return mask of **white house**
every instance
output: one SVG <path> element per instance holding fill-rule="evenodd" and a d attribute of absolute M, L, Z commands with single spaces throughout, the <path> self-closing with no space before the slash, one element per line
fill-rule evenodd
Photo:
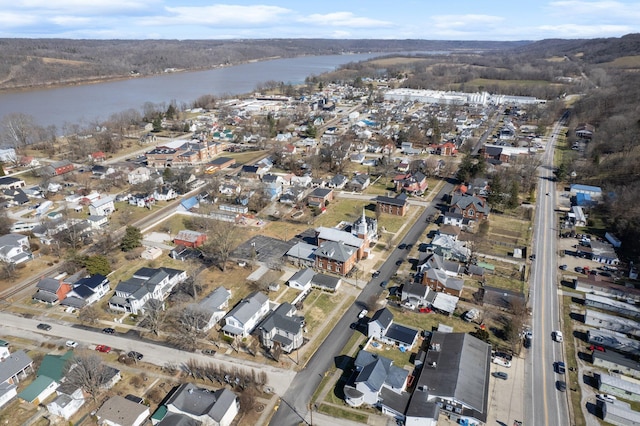
<path fill-rule="evenodd" d="M 24 262 L 32 258 L 29 241 L 27 236 L 20 234 L 7 234 L 0 237 L 0 260 L 6 262 L 16 264 Z"/>
<path fill-rule="evenodd" d="M 73 386 L 75 389 L 69 392 L 61 391 L 62 388 L 69 387 L 64 383 L 56 389 L 57 397 L 52 401 L 46 405 L 48 411 L 55 416 L 61 417 L 67 420 L 76 413 L 85 402 L 85 399 L 83 393 L 82 388 Z"/>
<path fill-rule="evenodd" d="M 97 215 L 91 215 L 87 218 L 87 222 L 91 225 L 91 229 L 96 230 L 101 229 L 108 224 L 109 220 L 107 216 Z"/>
<path fill-rule="evenodd" d="M 310 268 L 306 268 L 298 271 L 288 280 L 289 287 L 302 291 L 306 291 L 310 289 L 312 285 L 312 280 L 315 276 L 315 272 Z"/>
<path fill-rule="evenodd" d="M 258 292 L 254 292 L 246 298 L 240 301 L 224 318 L 225 324 L 222 330 L 224 334 L 232 337 L 239 336 L 244 338 L 250 335 L 261 320 L 266 316 L 269 311 L 269 299 L 264 293 Z"/>
<path fill-rule="evenodd" d="M 127 177 L 130 185 L 134 185 L 138 184 L 143 183 L 149 180 L 151 175 L 151 170 L 145 167 L 139 167 L 129 172 Z"/>
<path fill-rule="evenodd" d="M 346 402 L 352 406 L 359 406 L 365 404 L 377 406 L 379 402 L 381 392 L 386 389 L 398 395 L 403 394 L 406 389 L 407 380 L 409 371 L 393 365 L 393 361 L 385 357 L 362 350 L 358 354 L 355 361 L 355 378 L 351 380 L 345 385 L 344 390 Z"/>
<path fill-rule="evenodd" d="M 187 417 L 196 421 L 203 426 L 230 426 L 237 415 L 239 411 L 239 400 L 235 393 L 226 388 L 222 388 L 214 391 L 207 389 L 198 387 L 191 383 L 184 383 L 170 396 L 165 405 L 167 412 L 161 421 L 167 420 L 167 424 L 193 424 L 180 418 Z"/>
<path fill-rule="evenodd" d="M 110 196 L 106 196 L 92 202 L 89 206 L 89 211 L 91 215 L 100 216 L 108 216 L 115 211 L 114 199 Z"/>
<path fill-rule="evenodd" d="M 100 274 L 96 274 L 92 276 L 83 278 L 72 284 L 72 288 L 67 294 L 65 298 L 61 301 L 61 305 L 79 308 L 95 303 L 107 294 L 110 290 L 110 283 L 108 278 Z"/>
<path fill-rule="evenodd" d="M 197 304 L 192 305 L 193 309 L 203 313 L 207 317 L 207 322 L 202 329 L 204 331 L 208 331 L 223 318 L 229 305 L 229 301 L 231 297 L 231 292 L 223 287 L 218 287 Z"/>
<path fill-rule="evenodd" d="M 144 311 L 145 304 L 151 299 L 162 301 L 167 297 L 175 286 L 181 282 L 185 281 L 188 277 L 185 271 L 168 268 L 162 268 L 156 269 L 143 267 L 136 271 L 132 277 L 126 281 L 122 281 L 116 286 L 115 293 L 109 301 L 109 308 L 115 310 L 137 314 Z"/>

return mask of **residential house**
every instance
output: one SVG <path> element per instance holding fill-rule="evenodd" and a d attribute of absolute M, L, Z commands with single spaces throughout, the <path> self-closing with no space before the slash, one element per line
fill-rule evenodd
<path fill-rule="evenodd" d="M 640 379 L 640 364 L 634 358 L 634 357 L 628 354 L 622 354 L 612 350 L 602 351 L 594 350 L 591 355 L 591 360 L 594 366 L 610 371 L 616 370 L 619 373 L 630 376 L 636 379 Z"/>
<path fill-rule="evenodd" d="M 0 178 L 0 189 L 18 189 L 24 187 L 26 184 L 24 180 L 15 177 L 7 176 L 3 176 L 1 177 Z"/>
<path fill-rule="evenodd" d="M 93 161 L 95 163 L 101 163 L 105 161 L 106 161 L 106 156 L 104 152 L 100 151 L 98 151 L 91 153 L 89 156 L 91 161 Z"/>
<path fill-rule="evenodd" d="M 333 293 L 339 288 L 342 282 L 341 278 L 335 276 L 318 273 L 314 275 L 311 281 L 311 286 L 318 289 L 323 291 L 327 291 Z"/>
<path fill-rule="evenodd" d="M 0 383 L 0 408 L 1 408 L 14 398 L 17 396 L 17 389 L 16 385 L 7 383 Z"/>
<path fill-rule="evenodd" d="M 22 189 L 18 188 L 16 189 L 5 189 L 1 190 L 2 196 L 5 202 L 6 202 L 10 205 L 15 205 L 20 206 L 25 204 L 29 202 L 29 198 Z"/>
<path fill-rule="evenodd" d="M 153 198 L 158 201 L 168 201 L 178 198 L 178 193 L 174 189 L 167 185 L 163 185 L 163 186 L 155 190 L 153 194 Z"/>
<path fill-rule="evenodd" d="M 306 268 L 296 272 L 287 282 L 290 287 L 302 291 L 308 291 L 311 287 L 311 282 L 314 276 L 315 276 L 315 272 L 310 268 Z"/>
<path fill-rule="evenodd" d="M 40 301 L 45 303 L 54 304 L 58 303 L 65 299 L 72 288 L 72 285 L 61 280 L 53 278 L 41 278 L 36 287 L 37 291 L 32 298 L 34 300 Z"/>
<path fill-rule="evenodd" d="M 125 281 L 121 281 L 116 287 L 114 296 L 109 300 L 109 308 L 114 310 L 128 312 L 134 314 L 143 313 L 145 309 L 145 304 L 151 299 L 162 301 L 166 298 L 177 284 L 184 281 L 188 278 L 185 271 L 168 268 L 160 268 L 156 269 L 143 267 L 136 271 L 132 277 Z"/>
<path fill-rule="evenodd" d="M 151 170 L 146 167 L 138 167 L 128 173 L 127 178 L 130 185 L 135 185 L 143 183 L 149 180 L 151 175 Z"/>
<path fill-rule="evenodd" d="M 12 353 L 0 362 L 0 384 L 5 385 L 11 385 L 16 386 L 21 380 L 26 378 L 29 374 L 33 372 L 33 360 L 28 356 L 24 350 L 19 350 Z M 9 391 L 6 388 L 5 391 Z"/>
<path fill-rule="evenodd" d="M 595 127 L 593 125 L 586 123 L 581 123 L 577 125 L 575 129 L 575 133 L 576 137 L 583 139 L 591 140 L 595 131 Z"/>
<path fill-rule="evenodd" d="M 506 311 L 511 311 L 518 307 L 522 310 L 526 305 L 526 299 L 524 293 L 521 291 L 511 290 L 484 285 L 481 289 L 482 301 L 482 305 L 491 306 Z"/>
<path fill-rule="evenodd" d="M 153 260 L 158 258 L 163 255 L 161 254 L 163 253 L 161 248 L 157 247 L 150 247 L 148 245 L 140 255 L 141 258 L 147 260 Z M 171 253 L 170 255 L 171 257 L 175 259 L 175 257 L 171 256 Z"/>
<path fill-rule="evenodd" d="M 288 187 L 280 197 L 279 201 L 286 204 L 293 205 L 298 203 L 303 200 L 307 192 L 307 189 L 303 187 L 293 186 L 292 187 Z"/>
<path fill-rule="evenodd" d="M 97 164 L 96 164 L 92 166 L 91 171 L 92 175 L 97 178 L 104 179 L 108 176 L 115 173 L 116 172 L 114 168 Z"/>
<path fill-rule="evenodd" d="M 64 382 L 54 390 L 58 396 L 52 401 L 46 405 L 48 411 L 55 416 L 68 420 L 84 405 L 85 400 L 82 388 L 68 383 Z"/>
<path fill-rule="evenodd" d="M 199 327 L 202 331 L 207 331 L 214 327 L 218 322 L 224 318 L 227 309 L 229 305 L 229 301 L 231 297 L 231 292 L 224 287 L 218 287 L 196 304 L 192 304 L 191 307 L 194 311 L 201 312 L 206 320 L 206 323 Z"/>
<path fill-rule="evenodd" d="M 458 297 L 461 297 L 464 281 L 460 279 L 449 276 L 444 270 L 440 269 L 430 268 L 422 275 L 422 284 L 428 286 L 433 290 L 437 292 L 443 292 L 450 295 Z"/>
<path fill-rule="evenodd" d="M 99 424 L 109 426 L 140 426 L 145 423 L 150 414 L 148 406 L 139 403 L 133 402 L 119 395 L 115 395 L 108 399 L 95 413 L 97 419 Z"/>
<path fill-rule="evenodd" d="M 22 167 L 36 167 L 40 166 L 40 163 L 35 157 L 31 156 L 22 156 L 18 164 Z"/>
<path fill-rule="evenodd" d="M 383 196 L 378 196 L 376 199 L 376 207 L 379 211 L 383 213 L 388 214 L 399 216 L 405 216 L 406 212 L 408 208 L 408 204 L 406 194 L 400 194 L 394 198 Z"/>
<path fill-rule="evenodd" d="M 491 357 L 491 345 L 465 333 L 453 333 L 433 332 L 422 369 L 416 383 L 416 391 L 428 392 L 427 401 L 436 403 L 455 423 L 466 421 L 470 423 L 484 424 L 487 418 L 488 410 L 489 380 Z"/>
<path fill-rule="evenodd" d="M 89 215 L 86 220 L 89 224 L 92 230 L 99 230 L 105 228 L 108 223 L 109 223 L 109 219 L 107 216 L 97 215 Z"/>
<path fill-rule="evenodd" d="M 365 230 L 361 230 L 362 234 L 358 234 L 358 228 L 349 232 L 337 228 L 321 227 L 316 228 L 316 241 L 319 246 L 324 242 L 331 242 L 342 243 L 347 246 L 354 248 L 356 252 L 356 261 L 367 257 L 368 252 L 366 249 L 368 246 L 368 232 Z"/>
<path fill-rule="evenodd" d="M 259 292 L 255 292 L 250 295 L 239 302 L 224 318 L 225 324 L 222 330 L 224 334 L 233 337 L 238 336 L 243 338 L 249 336 L 269 311 L 269 298 L 263 293 Z"/>
<path fill-rule="evenodd" d="M 96 302 L 106 295 L 110 290 L 110 283 L 108 278 L 100 274 L 96 274 L 92 276 L 82 278 L 79 280 L 72 284 L 72 288 L 67 294 L 65 298 L 61 301 L 61 305 L 74 307 L 79 309 L 92 304 Z"/>
<path fill-rule="evenodd" d="M 464 241 L 459 241 L 453 236 L 445 234 L 439 234 L 434 237 L 432 241 L 427 247 L 427 251 L 441 256 L 445 259 L 453 259 L 460 262 L 465 263 L 467 262 L 470 256 L 471 252 L 465 245 Z M 445 225 L 456 229 L 460 229 L 450 225 Z"/>
<path fill-rule="evenodd" d="M 180 230 L 176 236 L 173 241 L 177 245 L 181 245 L 186 247 L 195 248 L 202 246 L 207 240 L 207 234 L 196 231 L 188 230 Z"/>
<path fill-rule="evenodd" d="M 28 402 L 37 404 L 42 402 L 50 395 L 54 393 L 64 379 L 64 375 L 67 370 L 68 365 L 73 357 L 73 351 L 68 351 L 61 355 L 55 355 L 49 354 L 45 355 L 36 374 L 37 378 L 18 394 L 18 397 Z"/>
<path fill-rule="evenodd" d="M 343 189 L 347 183 L 349 179 L 345 176 L 340 174 L 337 174 L 326 183 L 326 186 L 330 188 L 339 189 Z"/>
<path fill-rule="evenodd" d="M 394 182 L 396 187 L 396 191 L 419 196 L 423 195 L 428 188 L 428 183 L 427 178 L 422 172 L 411 173 L 398 175 L 394 178 Z"/>
<path fill-rule="evenodd" d="M 594 373 L 594 380 L 597 388 L 600 392 L 619 397 L 632 401 L 640 401 L 640 384 L 635 381 L 627 380 L 624 378 L 611 375 Z"/>
<path fill-rule="evenodd" d="M 92 202 L 89 206 L 89 211 L 91 215 L 100 216 L 108 216 L 115 211 L 114 198 L 108 195 Z"/>
<path fill-rule="evenodd" d="M 322 188 L 318 187 L 313 190 L 307 197 L 307 204 L 311 207 L 324 207 L 330 202 L 334 200 L 334 194 L 333 189 L 326 188 Z"/>
<path fill-rule="evenodd" d="M 348 186 L 351 190 L 356 191 L 362 191 L 367 188 L 370 184 L 370 175 L 363 173 L 359 173 L 361 174 L 357 174 L 349 181 Z"/>
<path fill-rule="evenodd" d="M 4 262 L 16 264 L 22 263 L 31 259 L 33 254 L 30 251 L 30 246 L 28 237 L 24 235 L 15 233 L 10 233 L 0 237 L 0 260 Z"/>
<path fill-rule="evenodd" d="M 9 342 L 0 339 L 0 362 L 9 357 L 11 353 L 9 349 Z"/>
<path fill-rule="evenodd" d="M 368 324 L 368 329 L 367 336 L 375 339 L 383 343 L 401 347 L 409 351 L 415 344 L 419 335 L 419 331 L 393 322 L 394 317 L 390 310 L 383 308 L 375 312 Z"/>
<path fill-rule="evenodd" d="M 305 323 L 304 317 L 296 315 L 296 308 L 288 302 L 284 302 L 268 314 L 262 322 L 258 325 L 257 329 L 260 334 L 260 340 L 262 345 L 267 349 L 271 349 L 278 344 L 284 353 L 290 353 L 301 347 L 303 343 L 303 331 Z"/>
<path fill-rule="evenodd" d="M 463 218 L 478 221 L 488 219 L 490 211 L 490 208 L 485 199 L 477 196 L 464 194 L 455 194 L 452 198 L 449 211 L 456 213 L 462 214 Z"/>
<path fill-rule="evenodd" d="M 376 354 L 361 350 L 358 354 L 355 361 L 355 369 L 352 375 L 344 387 L 345 401 L 350 405 L 356 407 L 366 404 L 374 406 L 378 406 L 380 399 L 380 394 L 385 388 L 397 394 L 401 394 L 406 391 L 407 381 L 410 372 L 394 365 L 392 360 Z"/>
<path fill-rule="evenodd" d="M 183 262 L 190 259 L 198 259 L 203 257 L 203 253 L 199 249 L 195 248 L 187 247 L 183 245 L 179 245 L 170 250 L 169 256 L 173 259 L 183 261 Z"/>
<path fill-rule="evenodd" d="M 166 410 L 159 410 L 166 414 L 158 416 L 158 411 L 154 415 L 154 420 L 160 420 L 160 424 L 175 425 L 230 426 L 239 412 L 240 403 L 236 394 L 226 388 L 219 389 L 214 391 L 196 386 L 192 383 L 183 383 L 171 394 L 164 404 Z"/>

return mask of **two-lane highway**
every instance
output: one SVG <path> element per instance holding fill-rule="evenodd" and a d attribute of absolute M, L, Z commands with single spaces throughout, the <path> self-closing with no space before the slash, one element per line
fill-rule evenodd
<path fill-rule="evenodd" d="M 535 223 L 534 246 L 535 259 L 532 263 L 532 272 L 530 296 L 530 303 L 533 317 L 532 326 L 533 338 L 527 354 L 526 373 L 527 382 L 525 400 L 529 402 L 525 406 L 526 419 L 525 424 L 532 425 L 560 425 L 569 424 L 567 394 L 558 389 L 558 381 L 565 382 L 565 375 L 555 374 L 554 363 L 563 360 L 562 343 L 553 342 L 552 332 L 561 328 L 557 286 L 557 262 L 555 210 L 555 185 L 551 179 L 553 175 L 553 154 L 556 138 L 561 129 L 561 122 L 554 125 L 551 139 L 547 143 L 540 174 L 539 191 Z"/>

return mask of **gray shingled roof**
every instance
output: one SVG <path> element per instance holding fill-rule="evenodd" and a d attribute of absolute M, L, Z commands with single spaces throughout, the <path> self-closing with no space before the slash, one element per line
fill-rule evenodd
<path fill-rule="evenodd" d="M 236 318 L 240 323 L 244 324 L 251 318 L 261 309 L 262 305 L 268 301 L 268 297 L 263 293 L 259 292 L 255 292 L 238 303 L 226 316 Z"/>
<path fill-rule="evenodd" d="M 0 362 L 0 383 L 4 383 L 10 378 L 19 372 L 23 370 L 33 362 L 31 358 L 28 356 L 24 350 L 19 350 L 9 355 L 9 357 Z"/>
<path fill-rule="evenodd" d="M 198 387 L 191 383 L 183 383 L 167 401 L 166 406 L 172 405 L 178 410 L 196 416 L 207 415 L 217 422 L 220 422 L 225 414 L 236 400 L 236 395 L 228 389 L 224 388 L 214 391 Z"/>
<path fill-rule="evenodd" d="M 387 328 L 393 321 L 394 317 L 390 310 L 386 308 L 382 308 L 375 313 L 372 318 L 369 322 L 378 322 L 383 330 Z"/>
<path fill-rule="evenodd" d="M 341 262 L 345 262 L 350 259 L 354 252 L 354 248 L 345 244 L 341 242 L 325 241 L 318 248 L 315 253 L 317 257 L 324 257 Z"/>

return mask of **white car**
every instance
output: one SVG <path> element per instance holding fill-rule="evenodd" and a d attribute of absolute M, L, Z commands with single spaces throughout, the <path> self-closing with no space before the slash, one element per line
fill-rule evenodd
<path fill-rule="evenodd" d="M 363 310 L 362 309 L 358 315 L 358 318 L 361 319 L 365 317 L 368 313 L 368 310 L 364 309 Z"/>
<path fill-rule="evenodd" d="M 492 362 L 498 365 L 509 368 L 511 367 L 511 362 L 502 358 L 498 357 L 494 357 L 492 360 Z"/>
<path fill-rule="evenodd" d="M 606 394 L 596 394 L 596 399 L 600 400 L 601 401 L 613 404 L 617 399 L 615 396 Z"/>
<path fill-rule="evenodd" d="M 77 342 L 72 340 L 68 340 L 67 342 L 66 340 L 66 346 L 72 348 L 74 348 L 78 346 L 78 344 Z"/>
<path fill-rule="evenodd" d="M 553 332 L 555 342 L 563 342 L 563 335 L 561 331 L 557 330 Z"/>

